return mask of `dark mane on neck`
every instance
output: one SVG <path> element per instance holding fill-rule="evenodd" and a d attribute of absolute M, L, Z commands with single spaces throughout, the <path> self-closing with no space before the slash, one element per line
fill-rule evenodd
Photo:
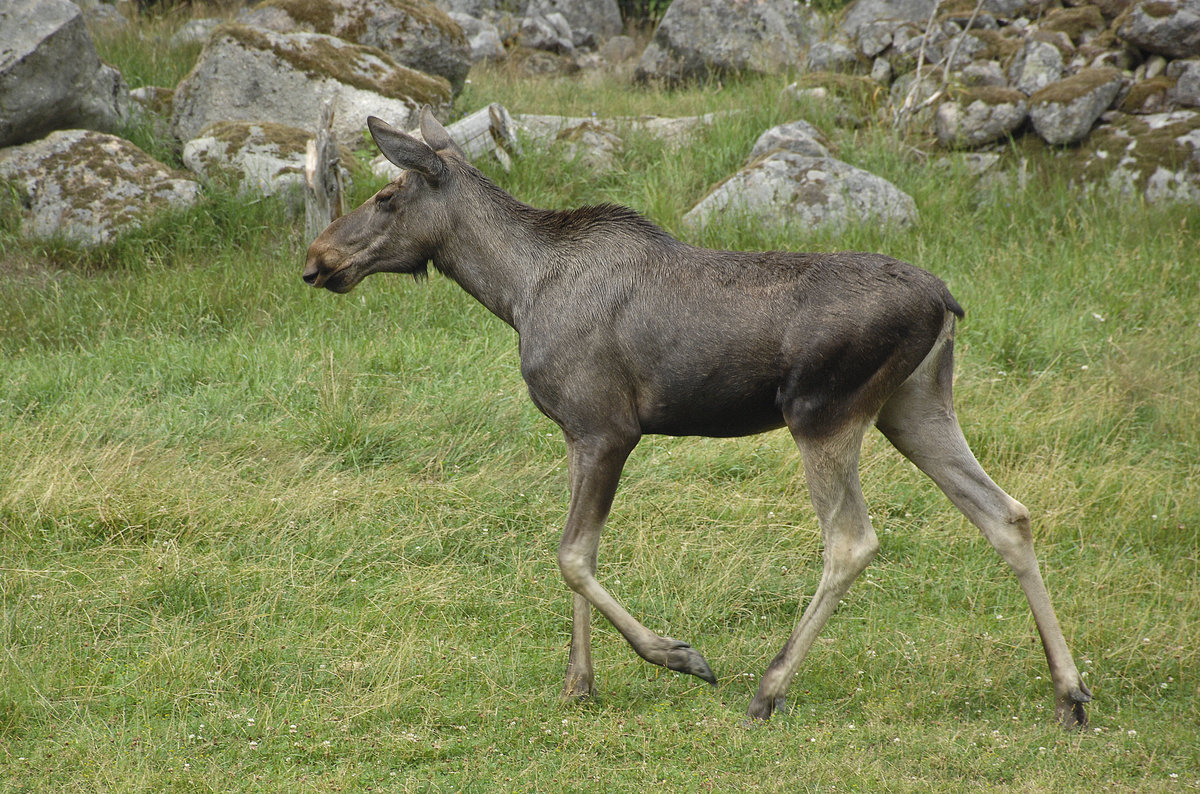
<path fill-rule="evenodd" d="M 463 172 L 485 191 L 501 210 L 512 214 L 544 235 L 548 243 L 563 240 L 581 240 L 609 230 L 626 234 L 632 234 L 661 242 L 676 243 L 675 238 L 635 210 L 624 206 L 609 203 L 566 210 L 541 209 L 524 203 L 504 190 L 471 165 L 467 164 Z"/>
<path fill-rule="evenodd" d="M 610 229 L 617 230 L 624 234 L 635 234 L 649 238 L 664 240 L 674 240 L 665 231 L 633 209 L 616 204 L 602 204 L 567 210 L 536 210 L 539 214 L 535 222 L 539 228 L 551 237 L 581 238 Z"/>

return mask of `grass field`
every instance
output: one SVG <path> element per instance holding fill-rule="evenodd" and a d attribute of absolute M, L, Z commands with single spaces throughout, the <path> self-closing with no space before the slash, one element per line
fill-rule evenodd
<path fill-rule="evenodd" d="M 837 129 L 832 109 L 779 100 L 782 78 L 660 92 L 586 79 L 523 81 L 489 70 L 474 72 L 460 112 L 499 100 L 514 112 L 627 114 L 733 111 L 686 150 L 633 139 L 608 174 L 531 148 L 509 175 L 485 165 L 503 187 L 542 207 L 617 200 L 692 241 L 729 248 L 867 249 L 903 257 L 942 275 L 969 314 L 959 330 L 957 395 L 960 417 L 977 455 L 996 480 L 1031 508 L 1044 576 L 1094 700 L 1088 730 L 1065 735 L 1052 724 L 1053 698 L 1037 634 L 1015 579 L 977 532 L 876 433 L 865 444 L 862 481 L 883 548 L 824 631 L 792 689 L 793 712 L 752 730 L 742 720 L 757 677 L 778 650 L 820 576 L 818 536 L 794 447 L 785 432 L 735 440 L 646 438 L 631 458 L 601 550 L 600 580 L 652 629 L 692 642 L 721 679 L 718 689 L 644 664 L 602 619 L 594 629 L 600 699 L 582 706 L 557 701 L 569 638 L 569 598 L 553 554 L 567 503 L 564 446 L 556 428 L 530 405 L 519 377 L 515 334 L 446 279 L 373 278 L 344 298 L 308 289 L 299 280 L 307 240 L 280 201 L 243 199 L 214 183 L 204 203 L 97 250 L 20 239 L 10 204 L 0 217 L 0 791 L 670 791 L 1193 790 L 1200 787 L 1200 464 L 1200 207 L 1145 205 L 1071 189 L 1061 160 L 1012 149 L 1000 169 L 1014 178 L 1027 154 L 1031 181 L 981 188 L 958 159 L 938 157 L 876 125 Z M 735 170 L 763 128 L 800 116 L 828 131 L 842 158 L 887 177 L 915 198 L 922 217 L 916 228 L 770 229 L 735 219 L 692 236 L 678 220 L 710 186 Z M 143 82 L 178 78 L 178 63 L 156 66 L 148 46 Z M 358 180 L 358 200 L 378 187 Z"/>

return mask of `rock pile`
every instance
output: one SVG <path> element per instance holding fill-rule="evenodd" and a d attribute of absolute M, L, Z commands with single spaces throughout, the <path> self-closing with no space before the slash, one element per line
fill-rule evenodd
<path fill-rule="evenodd" d="M 864 74 L 891 87 L 891 117 L 919 132 L 931 134 L 947 148 L 979 148 L 1028 133 L 1055 147 L 1079 146 L 1091 176 L 1122 161 L 1121 176 L 1110 179 L 1151 199 L 1187 193 L 1160 188 L 1167 183 L 1200 189 L 1200 90 L 1200 0 L 855 0 L 830 37 L 809 49 L 808 64 L 831 70 Z M 1123 140 L 1122 148 L 1138 149 L 1137 136 L 1153 135 L 1155 156 L 1123 159 L 1110 150 Z"/>
<path fill-rule="evenodd" d="M 790 92 L 815 98 L 829 84 L 829 101 L 850 83 L 876 98 L 881 120 L 923 134 L 947 149 L 987 149 L 1024 135 L 1077 160 L 1081 179 L 1160 199 L 1200 200 L 1200 0 L 856 0 L 836 17 L 824 18 L 797 0 L 674 0 L 643 52 L 625 35 L 616 0 L 413 0 L 263 0 L 229 20 L 194 20 L 179 30 L 179 40 L 205 41 L 195 69 L 177 86 L 128 89 L 120 74 L 100 62 L 78 5 L 66 0 L 9 0 L 0 6 L 0 147 L 3 176 L 23 194 L 26 232 L 102 240 L 157 206 L 194 201 L 199 183 L 96 131 L 116 130 L 136 112 L 176 139 L 186 167 L 207 180 L 219 172 L 249 190 L 276 194 L 300 184 L 305 144 L 327 99 L 334 103 L 335 134 L 344 143 L 359 143 L 366 115 L 379 115 L 404 128 L 425 103 L 445 117 L 473 62 L 503 59 L 532 72 L 558 72 L 621 62 L 634 80 L 670 83 L 750 72 L 773 74 L 808 72 Z M 911 197 L 832 156 L 817 134 L 799 122 L 766 132 L 740 171 L 713 189 L 687 217 L 695 225 L 736 207 L 762 218 L 838 225 L 855 219 L 911 224 L 917 217 Z M 517 152 L 513 130 L 578 156 L 596 170 L 609 168 L 628 134 L 652 134 L 680 140 L 712 119 L 579 119 L 515 116 L 496 105 L 459 123 L 465 142 L 502 160 Z M 102 13 L 103 0 L 81 0 L 94 24 L 120 25 L 120 14 Z"/>
<path fill-rule="evenodd" d="M 152 128 L 176 138 L 186 167 L 202 178 L 232 178 L 245 190 L 267 193 L 287 192 L 302 184 L 306 145 L 326 100 L 333 100 L 334 133 L 344 144 L 360 142 L 367 115 L 378 115 L 401 127 L 411 127 L 418 108 L 427 104 L 444 118 L 476 60 L 515 57 L 539 69 L 576 69 L 599 58 L 595 50 L 612 42 L 611 52 L 631 56 L 616 0 L 366 0 L 264 0 L 240 12 L 235 20 L 192 19 L 176 33 L 176 43 L 205 42 L 196 66 L 178 86 L 140 88 L 131 94 L 120 74 L 100 61 L 84 21 L 117 27 L 128 22 L 107 0 L 10 0 L 0 5 L 0 143 L 5 179 L 17 187 L 24 205 L 24 232 L 41 236 L 58 234 L 98 243 L 164 205 L 193 202 L 200 183 L 157 162 L 126 141 L 85 134 L 80 130 L 115 131 L 135 113 L 145 116 Z M 506 126 L 507 112 L 495 105 L 490 118 L 463 127 L 475 146 L 491 146 L 497 158 L 509 156 L 493 140 Z M 104 164 L 101 152 L 109 152 L 114 162 Z"/>
<path fill-rule="evenodd" d="M 186 166 L 200 177 L 231 176 L 246 190 L 269 193 L 291 190 L 302 181 L 306 145 L 326 98 L 334 99 L 335 134 L 346 143 L 360 140 L 367 115 L 376 113 L 404 126 L 425 103 L 445 115 L 471 64 L 470 45 L 460 25 L 427 0 L 265 0 L 242 14 L 243 24 L 196 19 L 179 31 L 180 40 L 206 41 L 195 68 L 177 87 L 144 87 L 131 94 L 118 71 L 101 63 L 79 6 L 67 0 L 10 0 L 0 6 L 0 147 L 1 176 L 17 189 L 23 206 L 22 232 L 37 236 L 61 235 L 90 243 L 102 242 L 165 206 L 189 204 L 199 195 L 199 181 L 156 161 L 127 141 L 88 130 L 115 131 L 135 113 L 146 115 L 156 129 L 176 137 Z M 94 10 L 104 4 L 88 1 L 93 19 L 116 25 Z"/>

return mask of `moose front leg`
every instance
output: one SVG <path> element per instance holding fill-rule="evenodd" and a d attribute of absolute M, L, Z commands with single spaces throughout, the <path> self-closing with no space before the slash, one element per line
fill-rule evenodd
<path fill-rule="evenodd" d="M 637 442 L 637 436 L 576 439 L 568 434 L 570 505 L 566 526 L 558 551 L 558 561 L 565 581 L 574 593 L 572 640 L 563 695 L 570 698 L 591 695 L 594 691 L 594 677 L 590 650 L 589 613 L 593 606 L 613 624 L 642 658 L 652 663 L 696 676 L 714 685 L 716 679 L 704 658 L 686 643 L 652 633 L 621 606 L 595 579 L 600 533 L 609 513 L 625 460 Z"/>
<path fill-rule="evenodd" d="M 595 695 L 594 674 L 590 643 L 590 621 L 591 605 L 584 596 L 578 593 L 572 593 L 572 635 L 562 697 L 568 700 L 579 700 Z M 593 555 L 591 569 L 594 576 L 595 568 L 595 556 Z"/>

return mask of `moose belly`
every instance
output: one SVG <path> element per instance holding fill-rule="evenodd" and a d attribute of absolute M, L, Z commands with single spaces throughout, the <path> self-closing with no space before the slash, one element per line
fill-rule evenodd
<path fill-rule="evenodd" d="M 735 437 L 756 434 L 783 426 L 785 421 L 777 404 L 777 385 L 773 383 L 749 386 L 725 383 L 701 383 L 680 384 L 675 388 L 666 387 L 638 400 L 639 423 L 644 434 L 687 436 Z"/>

